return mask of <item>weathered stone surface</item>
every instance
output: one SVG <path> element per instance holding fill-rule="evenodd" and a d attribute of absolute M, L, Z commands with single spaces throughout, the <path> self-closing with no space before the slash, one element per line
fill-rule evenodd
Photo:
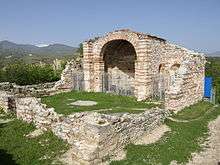
<path fill-rule="evenodd" d="M 50 95 L 55 93 L 58 92 L 56 89 L 54 89 L 55 82 L 40 84 L 32 85 L 28 85 L 22 86 L 14 84 L 16 83 L 2 82 L 4 83 L 0 83 L 0 91 L 5 91 L 12 94 L 17 95 L 20 97 L 30 96 L 39 97 L 47 95 Z"/>
<path fill-rule="evenodd" d="M 16 107 L 15 100 L 14 94 L 13 96 L 11 93 L 4 91 L 0 91 L 0 107 L 4 109 L 3 110 L 7 113 L 10 112 L 14 112 Z"/>
<path fill-rule="evenodd" d="M 66 66 L 61 75 L 61 79 L 55 83 L 54 88 L 54 89 L 65 90 L 69 91 L 70 90 L 74 89 L 74 88 L 76 84 L 76 83 L 73 77 L 74 77 L 74 76 L 76 72 L 80 72 L 82 69 L 82 67 L 81 60 L 74 60 L 76 59 L 69 61 L 66 65 Z"/>

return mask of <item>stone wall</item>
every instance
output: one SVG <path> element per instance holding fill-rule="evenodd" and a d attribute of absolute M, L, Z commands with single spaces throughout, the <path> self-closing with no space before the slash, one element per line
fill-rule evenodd
<path fill-rule="evenodd" d="M 16 95 L 23 96 L 32 96 L 39 97 L 47 95 L 50 95 L 56 92 L 56 89 L 54 89 L 55 82 L 39 84 L 31 85 L 23 85 L 25 86 L 16 85 L 15 83 L 3 82 L 4 83 L 0 83 L 0 91 L 8 91 L 6 92 Z"/>
<path fill-rule="evenodd" d="M 75 86 L 77 82 L 74 81 L 74 76 L 82 71 L 82 67 L 81 58 L 77 58 L 79 59 L 74 59 L 70 61 L 66 64 L 66 66 L 61 75 L 61 79 L 55 83 L 54 89 L 63 90 L 69 91 L 74 89 L 74 85 Z"/>
<path fill-rule="evenodd" d="M 46 108 L 46 106 L 45 104 L 41 104 L 40 99 L 40 98 L 31 97 L 27 97 L 25 98 L 16 98 L 16 114 L 17 118 L 21 119 L 29 123 L 33 122 L 36 126 L 36 127 L 41 129 L 44 130 L 48 130 L 52 128 L 52 124 L 59 121 L 59 115 L 55 112 L 53 108 Z"/>
<path fill-rule="evenodd" d="M 167 84 L 165 91 L 165 107 L 168 109 L 178 111 L 182 109 L 187 106 L 194 104 L 203 99 L 203 95 L 204 89 L 205 64 L 206 61 L 204 55 L 189 50 L 180 46 L 164 42 L 159 41 L 151 40 L 150 45 L 152 59 L 154 59 L 152 62 L 152 69 L 154 75 L 160 74 L 164 77 Z M 160 72 L 162 68 L 163 72 Z"/>
<path fill-rule="evenodd" d="M 14 95 L 11 94 L 5 91 L 0 91 L 0 108 L 4 108 L 3 109 L 6 113 L 8 112 L 12 112 L 14 111 L 16 107 L 15 104 L 16 106 L 15 102 Z"/>
<path fill-rule="evenodd" d="M 67 141 L 71 146 L 71 156 L 76 164 L 84 164 L 93 165 L 100 164 L 107 161 L 109 158 L 114 159 L 120 151 L 121 152 L 126 145 L 133 142 L 146 132 L 149 132 L 162 123 L 163 123 L 164 119 L 168 116 L 168 112 L 162 109 L 154 108 L 150 110 L 146 110 L 144 113 L 138 114 L 102 114 L 95 112 L 89 112 L 75 113 L 71 115 L 67 116 L 62 115 L 55 112 L 53 108 L 47 108 L 46 105 L 42 104 L 39 99 L 32 97 L 28 97 L 24 98 L 15 98 L 16 108 L 16 114 L 18 118 L 23 120 L 29 123 L 33 122 L 37 128 L 44 130 L 52 130 L 53 133 L 62 139 Z M 0 102 L 0 106 L 2 106 L 2 102 Z"/>

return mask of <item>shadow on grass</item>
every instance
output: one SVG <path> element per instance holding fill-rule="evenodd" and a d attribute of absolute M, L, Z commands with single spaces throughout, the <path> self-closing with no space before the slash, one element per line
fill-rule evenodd
<path fill-rule="evenodd" d="M 5 127 L 5 123 L 0 123 L 0 128 L 4 128 Z"/>
<path fill-rule="evenodd" d="M 0 149 L 0 164 L 5 165 L 18 165 L 15 161 L 14 159 L 13 161 L 13 157 L 10 153 L 9 155 L 6 150 L 2 149 Z M 1 123 L 0 125 L 0 129 L 1 128 L 5 127 L 6 124 L 5 123 Z"/>
<path fill-rule="evenodd" d="M 10 153 L 9 155 L 6 150 L 0 149 L 0 164 L 9 165 L 18 165 L 13 159 L 13 157 Z"/>

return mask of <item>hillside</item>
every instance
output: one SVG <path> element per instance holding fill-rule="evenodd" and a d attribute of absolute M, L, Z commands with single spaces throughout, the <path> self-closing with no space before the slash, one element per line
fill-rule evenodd
<path fill-rule="evenodd" d="M 18 57 L 20 56 L 31 55 L 50 56 L 60 56 L 73 55 L 75 51 L 76 53 L 77 48 L 61 44 L 53 44 L 46 46 L 42 47 L 34 46 L 36 45 L 24 44 L 18 44 L 8 41 L 0 41 L 0 56 L 3 56 L 7 58 L 10 58 L 10 56 L 14 56 Z"/>
<path fill-rule="evenodd" d="M 0 41 L 0 59 L 1 63 L 0 64 L 0 69 L 8 64 L 13 63 L 17 61 L 22 61 L 26 63 L 52 63 L 54 59 L 71 59 L 77 54 L 77 50 L 78 48 L 65 45 L 61 44 L 54 44 L 48 45 L 41 47 L 33 45 L 27 44 L 18 44 L 8 41 Z"/>
<path fill-rule="evenodd" d="M 215 51 L 217 52 L 209 53 L 208 52 L 207 56 L 212 57 L 220 57 L 220 51 Z"/>

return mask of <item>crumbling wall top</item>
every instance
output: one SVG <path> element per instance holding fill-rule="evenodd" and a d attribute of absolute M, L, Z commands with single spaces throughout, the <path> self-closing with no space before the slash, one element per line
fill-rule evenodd
<path fill-rule="evenodd" d="M 102 39 L 109 36 L 123 33 L 123 34 L 127 35 L 131 35 L 131 34 L 135 36 L 137 36 L 138 39 L 142 39 L 149 38 L 156 40 L 158 40 L 162 42 L 166 42 L 166 40 L 157 36 L 145 33 L 144 33 L 133 31 L 129 29 L 119 29 L 121 30 L 116 30 L 112 32 L 108 32 L 106 35 L 93 38 L 93 39 L 86 40 L 85 42 L 89 43 L 93 43 L 99 41 L 97 40 Z"/>
<path fill-rule="evenodd" d="M 175 48 L 176 49 L 181 49 L 183 51 L 187 52 L 188 54 L 202 58 L 202 60 L 205 60 L 205 55 L 202 53 L 197 52 L 175 44 L 169 42 L 165 39 L 148 33 L 137 32 L 129 29 L 120 29 L 112 32 L 109 32 L 105 35 L 97 37 L 84 41 L 84 43 L 89 43 L 91 44 L 96 43 L 106 38 L 111 38 L 111 36 L 122 36 L 127 35 L 132 37 L 132 38 L 137 40 L 137 39 L 141 40 L 142 39 L 151 39 L 155 41 L 155 40 L 169 45 L 170 46 Z"/>

